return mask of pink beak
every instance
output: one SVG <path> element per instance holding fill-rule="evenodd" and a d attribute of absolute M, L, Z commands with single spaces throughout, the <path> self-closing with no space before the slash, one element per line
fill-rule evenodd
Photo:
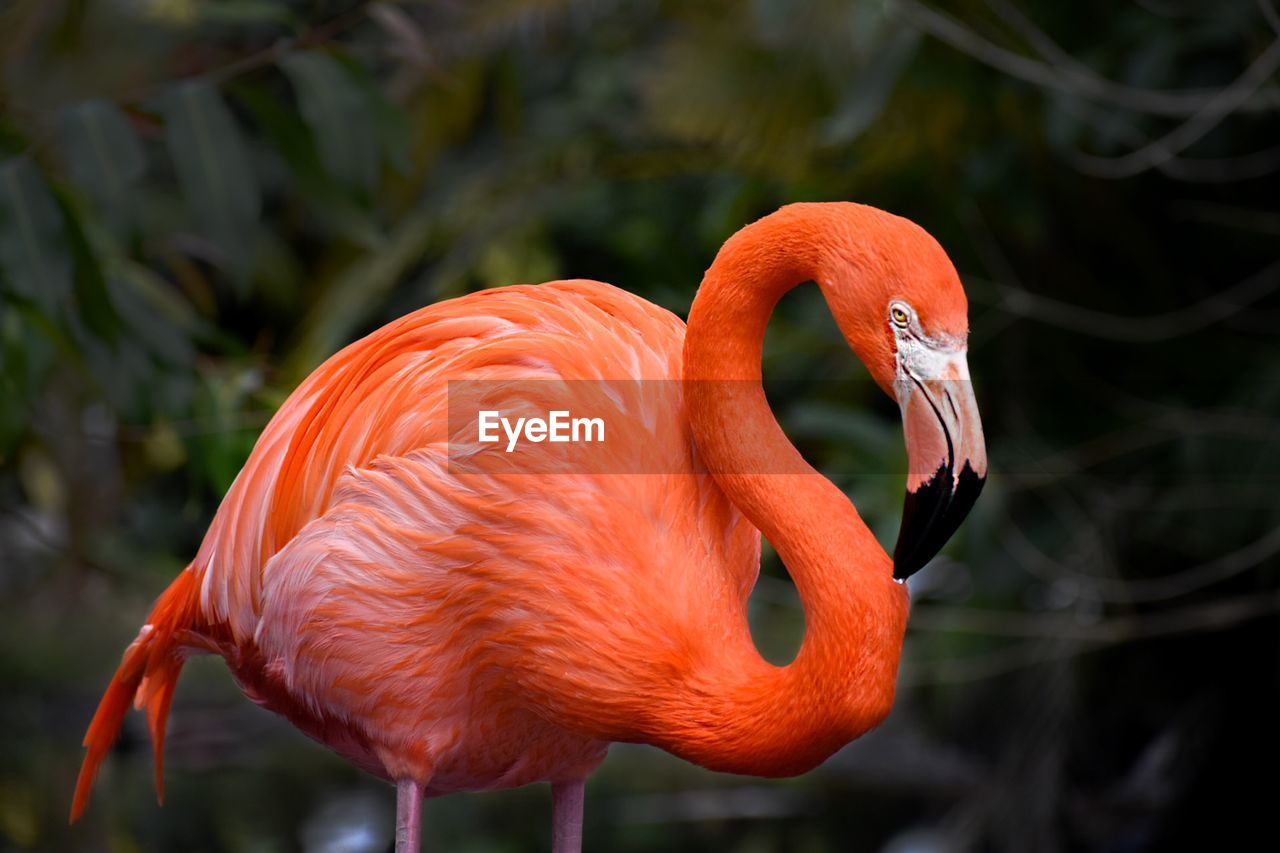
<path fill-rule="evenodd" d="M 894 554 L 894 577 L 903 581 L 930 561 L 952 536 L 971 509 L 985 482 L 987 462 L 982 428 L 963 351 L 936 361 L 934 376 L 920 377 L 905 369 L 896 385 L 903 418 L 909 467 L 902 523 Z"/>

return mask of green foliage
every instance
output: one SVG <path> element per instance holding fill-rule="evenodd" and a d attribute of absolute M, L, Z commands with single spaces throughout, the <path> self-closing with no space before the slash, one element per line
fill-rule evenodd
<path fill-rule="evenodd" d="M 8 291 L 14 296 L 29 301 L 50 316 L 56 316 L 69 299 L 72 284 L 72 267 L 64 250 L 62 217 L 49 189 L 28 157 L 17 157 L 0 164 L 0 262 L 3 266 Z"/>
<path fill-rule="evenodd" d="M 59 118 L 60 142 L 68 177 L 91 196 L 103 218 L 118 233 L 124 233 L 136 223 L 137 207 L 133 194 L 145 172 L 146 165 L 145 153 L 124 112 L 115 104 L 99 99 L 94 99 L 66 108 Z"/>
<path fill-rule="evenodd" d="M 250 164 L 249 154 L 234 117 L 214 86 L 206 80 L 195 79 L 175 84 L 164 97 L 166 144 L 175 169 L 186 207 L 205 237 L 213 241 L 216 251 L 214 259 L 229 271 L 247 294 L 252 269 L 254 229 L 261 205 L 258 183 Z"/>
<path fill-rule="evenodd" d="M 379 167 L 378 142 L 369 107 L 369 100 L 337 61 L 320 52 L 294 53 L 281 62 L 296 90 L 301 113 L 310 128 L 325 168 L 336 178 L 353 189 L 366 193 L 371 190 L 378 176 Z"/>

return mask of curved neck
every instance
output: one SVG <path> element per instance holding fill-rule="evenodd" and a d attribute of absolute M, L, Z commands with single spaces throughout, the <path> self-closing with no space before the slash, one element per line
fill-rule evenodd
<path fill-rule="evenodd" d="M 716 673 L 715 685 L 698 690 L 710 728 L 690 749 L 672 748 L 703 764 L 749 773 L 791 773 L 808 768 L 880 721 L 891 705 L 907 611 L 907 589 L 892 579 L 892 562 L 843 493 L 806 463 L 782 431 L 770 409 L 761 384 L 761 357 L 767 320 L 781 296 L 805 280 L 827 281 L 824 271 L 837 256 L 824 241 L 831 234 L 850 239 L 831 223 L 822 221 L 822 207 L 785 209 L 742 230 L 727 242 L 706 275 L 690 312 L 684 350 L 685 391 L 692 431 L 700 455 L 728 497 L 777 549 L 795 583 L 806 615 L 806 635 L 794 664 L 780 669 L 762 661 L 752 646 L 750 653 L 758 663 L 739 659 Z"/>

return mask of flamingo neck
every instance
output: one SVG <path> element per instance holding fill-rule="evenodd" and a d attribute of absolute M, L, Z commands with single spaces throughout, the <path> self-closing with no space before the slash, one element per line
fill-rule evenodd
<path fill-rule="evenodd" d="M 907 610 L 906 588 L 892 580 L 892 562 L 844 494 L 803 460 L 773 417 L 761 384 L 761 358 L 766 324 L 778 300 L 793 287 L 808 280 L 827 281 L 824 271 L 840 261 L 825 240 L 849 238 L 811 214 L 789 215 L 786 209 L 736 234 L 722 250 L 706 275 L 690 313 L 684 351 L 684 375 L 691 428 L 700 454 L 726 495 L 777 549 L 797 587 L 806 617 L 806 634 L 795 662 L 781 669 L 762 660 L 747 636 L 748 650 L 729 656 L 695 688 L 693 715 L 707 718 L 672 749 L 706 766 L 767 776 L 803 772 L 879 722 L 891 707 Z"/>

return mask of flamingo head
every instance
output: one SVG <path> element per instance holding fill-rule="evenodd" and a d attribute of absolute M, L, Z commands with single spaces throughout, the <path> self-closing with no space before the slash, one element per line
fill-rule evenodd
<path fill-rule="evenodd" d="M 904 580 L 931 560 L 952 536 L 971 509 L 986 479 L 987 460 L 981 423 L 967 365 L 967 299 L 955 269 L 936 240 L 910 221 L 870 208 L 858 207 L 849 234 L 858 234 L 827 259 L 826 274 L 818 281 L 849 344 L 866 364 L 879 386 L 898 401 L 903 419 L 909 467 L 901 528 L 893 556 L 895 579 Z"/>

